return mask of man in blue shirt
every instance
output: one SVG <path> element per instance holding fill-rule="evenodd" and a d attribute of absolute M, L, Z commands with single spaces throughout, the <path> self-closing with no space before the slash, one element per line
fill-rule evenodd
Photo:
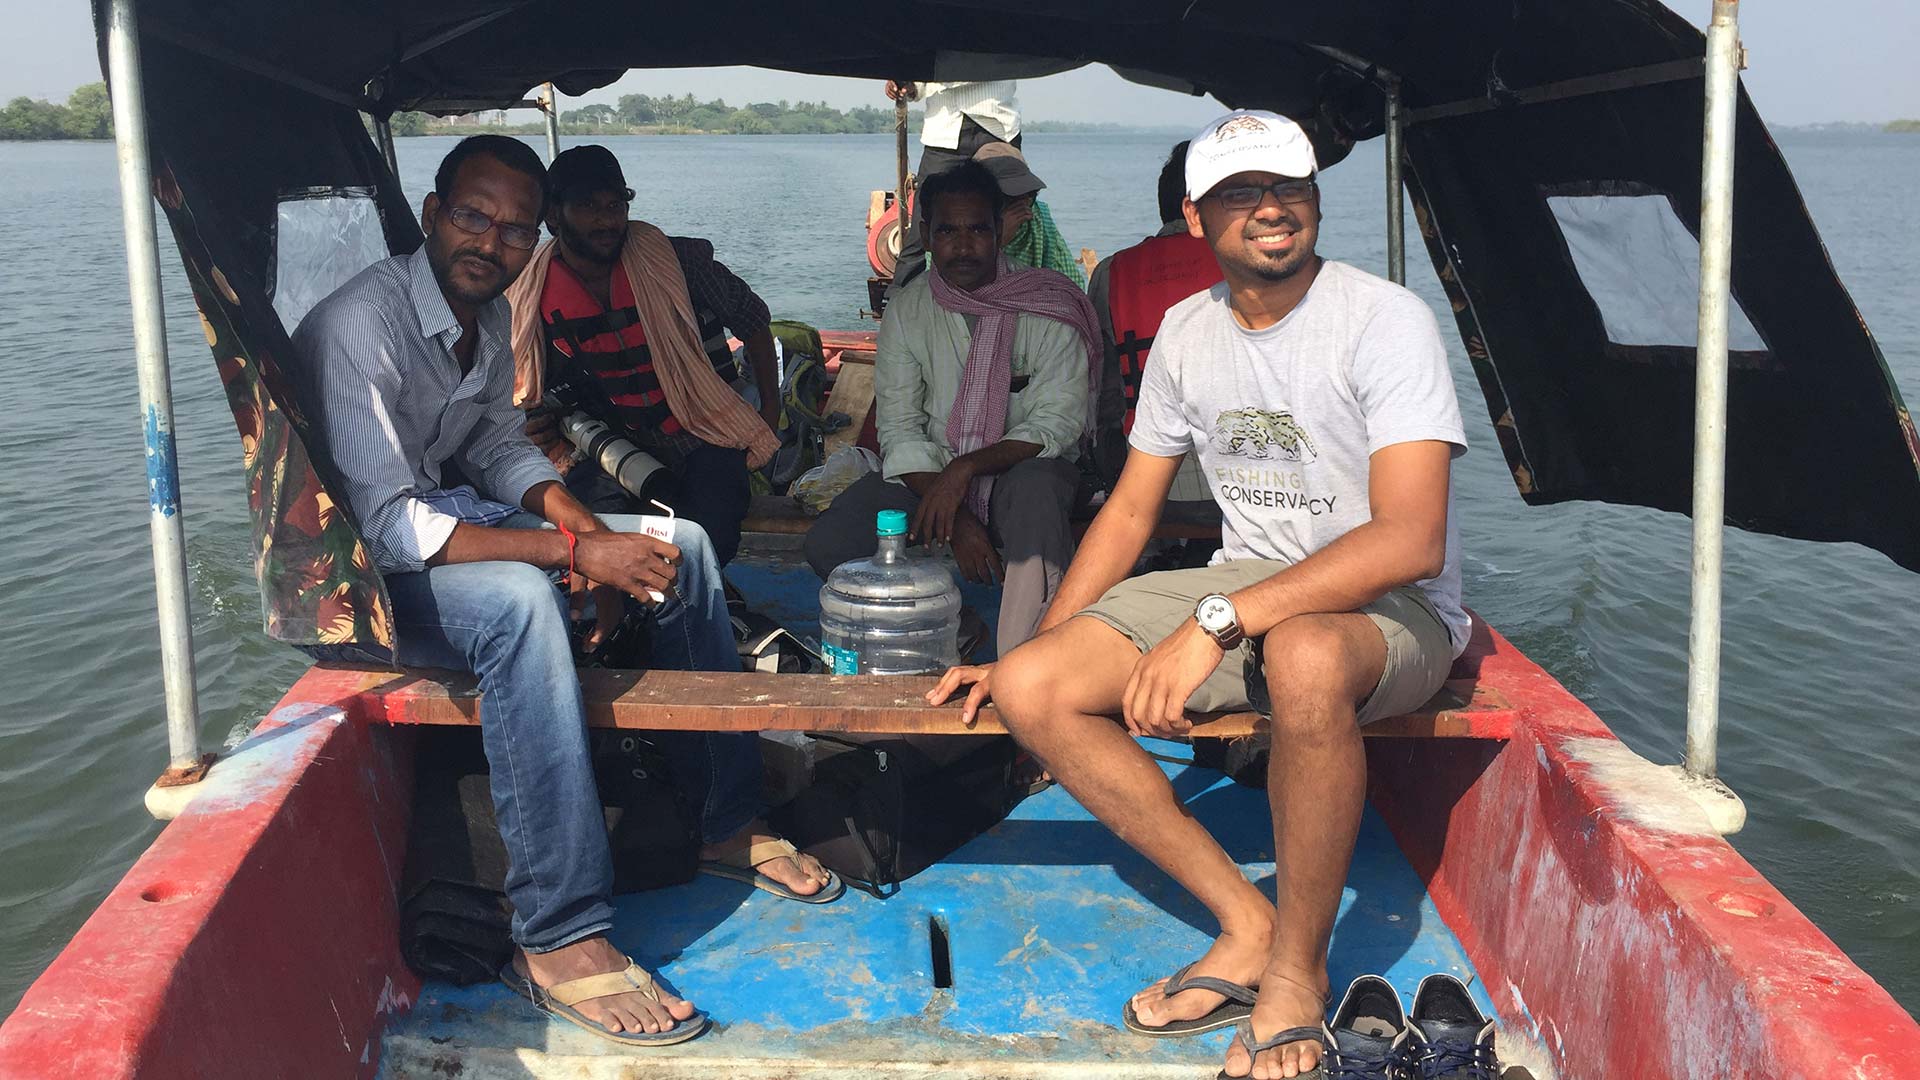
<path fill-rule="evenodd" d="M 589 645 L 597 645 L 630 598 L 653 605 L 653 661 L 662 668 L 739 670 L 714 551 L 704 531 L 689 521 L 674 522 L 670 542 L 643 534 L 638 517 L 595 517 L 570 494 L 552 464 L 524 435 L 525 416 L 513 406 L 508 304 L 501 295 L 531 257 L 543 211 L 545 171 L 532 149 L 508 137 L 478 136 L 462 141 L 444 160 L 421 212 L 425 241 L 416 252 L 375 263 L 315 307 L 296 331 L 304 404 L 345 479 L 345 493 L 393 601 L 396 664 L 473 671 L 483 694 L 482 729 L 497 817 L 510 862 L 506 883 L 518 951 L 504 979 L 549 1011 L 615 1041 L 649 1045 L 692 1039 L 708 1021 L 691 1003 L 668 994 L 607 940 L 613 870 L 589 757 L 579 682 L 573 667 L 567 597 L 552 582 L 556 570 L 587 582 L 600 618 Z M 690 803 L 700 808 L 704 860 L 756 876 L 763 887 L 809 902 L 830 898 L 841 886 L 816 863 L 769 834 L 759 819 L 757 735 L 683 733 L 659 740 Z M 471 483 L 448 487 L 449 464 Z"/>

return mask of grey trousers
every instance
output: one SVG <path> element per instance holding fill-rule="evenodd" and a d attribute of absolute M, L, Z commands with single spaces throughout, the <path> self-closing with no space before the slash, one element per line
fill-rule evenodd
<path fill-rule="evenodd" d="M 1031 637 L 1058 588 L 1074 550 L 1069 517 L 1078 482 L 1078 468 L 1067 460 L 1035 458 L 1023 461 L 996 479 L 989 503 L 989 535 L 1002 557 L 1005 573 L 996 637 L 996 651 L 1002 656 Z M 811 567 L 824 580 L 839 564 L 872 555 L 877 547 L 875 516 L 881 510 L 902 510 L 912 514 L 920 500 L 908 488 L 873 473 L 863 477 L 840 494 L 805 535 L 804 552 Z"/>

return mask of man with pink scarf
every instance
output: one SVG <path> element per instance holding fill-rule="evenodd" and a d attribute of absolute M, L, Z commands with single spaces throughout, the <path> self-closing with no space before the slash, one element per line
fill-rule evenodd
<path fill-rule="evenodd" d="M 905 286 L 888 306 L 878 339 L 875 373 L 876 419 L 884 467 L 845 490 L 807 534 L 804 552 L 822 578 L 840 564 L 875 551 L 875 513 L 895 508 L 909 513 L 912 540 L 951 552 L 963 575 L 978 583 L 1003 583 L 996 644 L 1002 654 L 1031 637 L 1072 556 L 1070 515 L 1080 475 L 1076 464 L 1086 432 L 1100 339 L 1095 314 L 1081 289 L 1049 269 L 1014 269 L 1001 257 L 1000 214 L 1004 197 L 993 174 L 972 162 L 927 179 L 918 196 L 933 268 Z"/>

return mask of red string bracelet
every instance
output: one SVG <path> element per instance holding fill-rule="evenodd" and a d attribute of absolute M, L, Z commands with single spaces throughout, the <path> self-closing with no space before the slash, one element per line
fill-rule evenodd
<path fill-rule="evenodd" d="M 555 526 L 568 542 L 568 562 L 566 571 L 570 580 L 575 573 L 575 557 L 577 542 L 577 537 L 575 533 L 563 524 L 556 522 Z"/>

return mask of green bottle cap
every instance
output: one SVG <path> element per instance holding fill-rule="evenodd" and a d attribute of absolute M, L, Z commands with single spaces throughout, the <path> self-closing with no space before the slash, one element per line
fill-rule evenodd
<path fill-rule="evenodd" d="M 877 513 L 876 520 L 876 527 L 877 535 L 881 537 L 904 535 L 907 530 L 907 513 L 900 510 L 884 510 Z"/>

